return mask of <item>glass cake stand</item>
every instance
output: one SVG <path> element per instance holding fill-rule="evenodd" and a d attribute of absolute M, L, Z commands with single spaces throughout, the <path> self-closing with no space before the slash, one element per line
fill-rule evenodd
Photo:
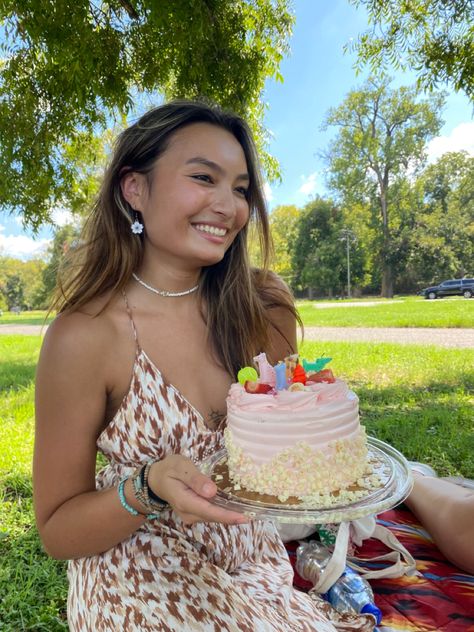
<path fill-rule="evenodd" d="M 218 487 L 218 491 L 212 502 L 217 505 L 246 515 L 255 519 L 267 519 L 285 523 L 306 523 L 323 524 L 344 522 L 385 511 L 397 505 L 407 497 L 413 487 L 413 480 L 409 464 L 403 455 L 387 443 L 372 437 L 368 437 L 369 463 L 381 481 L 377 488 L 363 490 L 364 495 L 356 500 L 338 504 L 336 495 L 330 505 L 313 507 L 295 498 L 281 503 L 277 497 L 249 492 L 244 489 L 235 489 L 233 484 L 228 480 L 227 455 L 225 448 L 218 451 L 201 464 L 203 473 L 211 477 Z"/>

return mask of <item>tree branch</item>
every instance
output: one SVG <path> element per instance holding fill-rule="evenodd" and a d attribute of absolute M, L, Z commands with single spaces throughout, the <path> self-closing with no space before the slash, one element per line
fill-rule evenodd
<path fill-rule="evenodd" d="M 136 19 L 140 18 L 138 13 L 131 3 L 127 0 L 119 0 L 119 4 L 123 7 L 129 16 L 130 18 L 138 20 Z"/>

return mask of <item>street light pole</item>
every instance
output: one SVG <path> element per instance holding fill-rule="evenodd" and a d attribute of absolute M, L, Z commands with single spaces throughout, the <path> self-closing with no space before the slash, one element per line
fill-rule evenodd
<path fill-rule="evenodd" d="M 350 241 L 355 239 L 355 236 L 350 229 L 344 228 L 340 231 L 341 237 L 341 241 L 346 240 L 346 250 L 347 272 L 347 294 L 348 298 L 351 298 L 351 282 L 350 259 Z"/>
<path fill-rule="evenodd" d="M 351 298 L 351 288 L 350 267 L 350 255 L 349 238 L 349 234 L 347 234 L 346 237 L 346 243 L 347 265 L 347 286 L 348 298 Z"/>

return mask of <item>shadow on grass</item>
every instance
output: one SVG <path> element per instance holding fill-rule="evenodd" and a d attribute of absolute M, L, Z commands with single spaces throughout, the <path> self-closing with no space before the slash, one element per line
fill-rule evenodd
<path fill-rule="evenodd" d="M 11 474 L 4 480 L 3 501 L 3 509 L 8 518 L 0 529 L 0 578 L 1 630 L 12 632 L 27 630 L 50 632 L 67 631 L 66 614 L 67 587 L 66 570 L 66 563 L 52 559 L 44 552 L 35 526 L 31 495 L 31 477 L 25 474 Z"/>
<path fill-rule="evenodd" d="M 433 466 L 441 476 L 451 474 L 459 474 L 474 479 L 474 436 L 472 430 L 474 407 L 472 397 L 471 378 L 474 374 L 463 374 L 463 380 L 456 386 L 435 382 L 422 387 L 396 386 L 373 388 L 364 385 L 354 386 L 360 400 L 361 420 L 366 427 L 368 434 L 376 437 L 390 444 L 401 451 L 407 459 L 426 462 Z"/>
<path fill-rule="evenodd" d="M 0 362 L 0 390 L 17 389 L 29 386 L 35 380 L 36 363 L 29 363 L 10 361 Z"/>

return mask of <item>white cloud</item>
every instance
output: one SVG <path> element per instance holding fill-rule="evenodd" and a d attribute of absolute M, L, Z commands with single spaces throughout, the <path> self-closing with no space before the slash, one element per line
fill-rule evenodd
<path fill-rule="evenodd" d="M 298 190 L 298 192 L 308 195 L 312 195 L 316 192 L 318 184 L 316 180 L 317 172 L 314 172 L 307 177 L 303 175 L 301 177 L 303 183 Z"/>
<path fill-rule="evenodd" d="M 264 191 L 264 195 L 267 202 L 270 203 L 274 198 L 272 190 L 270 184 L 267 182 L 265 182 L 263 187 Z"/>
<path fill-rule="evenodd" d="M 62 227 L 69 224 L 73 224 L 74 225 L 78 223 L 78 218 L 73 215 L 69 210 L 62 207 L 57 207 L 52 210 L 51 214 L 51 218 L 53 222 L 56 226 Z"/>
<path fill-rule="evenodd" d="M 45 239 L 36 239 L 22 235 L 4 235 L 5 227 L 0 224 L 0 256 L 9 256 L 25 260 L 37 257 L 43 257 L 45 254 L 48 246 L 51 242 L 51 240 Z"/>
<path fill-rule="evenodd" d="M 462 123 L 453 129 L 449 135 L 445 136 L 439 136 L 433 139 L 428 143 L 427 152 L 429 162 L 433 162 L 440 158 L 444 153 L 451 152 L 455 152 L 464 150 L 474 157 L 474 122 L 468 122 Z"/>

